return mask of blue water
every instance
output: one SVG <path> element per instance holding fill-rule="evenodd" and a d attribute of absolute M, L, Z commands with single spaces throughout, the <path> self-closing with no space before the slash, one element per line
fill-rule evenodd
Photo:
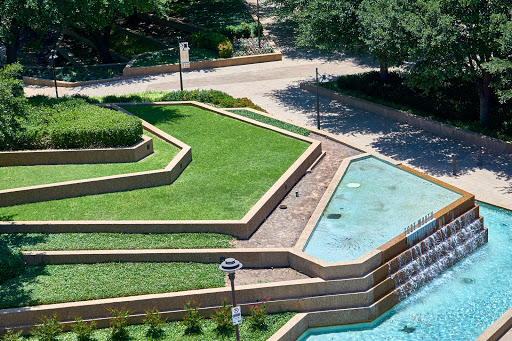
<path fill-rule="evenodd" d="M 351 162 L 330 200 L 304 248 L 305 253 L 327 262 L 336 262 L 356 259 L 370 251 L 384 244 L 402 233 L 405 227 L 413 223 L 430 212 L 436 212 L 460 198 L 460 194 L 403 170 L 389 163 L 374 157 L 369 157 Z"/>
<path fill-rule="evenodd" d="M 512 306 L 512 212 L 481 203 L 480 213 L 484 218 L 485 226 L 489 228 L 489 242 L 478 250 L 400 303 L 373 323 L 311 329 L 297 339 L 301 341 L 378 340 L 474 340 L 498 318 Z"/>

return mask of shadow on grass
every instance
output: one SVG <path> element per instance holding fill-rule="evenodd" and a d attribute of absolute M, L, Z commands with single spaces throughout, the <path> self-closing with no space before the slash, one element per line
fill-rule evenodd
<path fill-rule="evenodd" d="M 125 109 L 142 119 L 154 125 L 162 123 L 172 124 L 180 120 L 188 117 L 190 115 L 184 115 L 181 110 L 177 109 L 167 106 L 154 106 L 149 109 L 148 107 L 138 107 L 127 106 Z"/>
<path fill-rule="evenodd" d="M 0 215 L 0 221 L 11 222 L 9 221 L 14 221 L 14 217 L 18 214 L 13 214 L 9 215 Z"/>
<path fill-rule="evenodd" d="M 10 247 L 17 248 L 21 248 L 26 245 L 34 245 L 45 242 L 47 239 L 47 235 L 43 234 L 34 234 L 16 233 L 11 234 L 0 234 L 0 243 L 3 242 L 7 243 Z"/>
<path fill-rule="evenodd" d="M 16 277 L 7 280 L 0 284 L 0 309 L 20 307 L 35 305 L 39 304 L 39 302 L 31 296 L 31 290 L 26 288 L 26 286 L 35 281 L 38 276 L 49 275 L 44 266 L 27 266 L 23 272 Z"/>

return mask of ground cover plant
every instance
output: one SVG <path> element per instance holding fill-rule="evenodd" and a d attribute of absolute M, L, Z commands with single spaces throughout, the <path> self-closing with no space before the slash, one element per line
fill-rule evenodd
<path fill-rule="evenodd" d="M 0 178 L 3 180 L 0 183 L 0 190 L 21 187 L 55 183 L 58 182 L 92 178 L 162 169 L 166 167 L 178 153 L 179 149 L 147 132 L 145 134 L 153 139 L 154 152 L 141 160 L 137 162 L 117 163 L 81 164 L 47 165 L 24 166 L 0 167 Z"/>
<path fill-rule="evenodd" d="M 156 44 L 152 44 L 145 40 L 140 38 L 133 35 L 127 34 L 120 31 L 113 30 L 111 34 L 111 38 L 112 40 L 111 45 L 114 50 L 129 58 L 131 58 L 137 54 L 157 51 L 161 49 L 161 46 L 157 46 Z"/>
<path fill-rule="evenodd" d="M 145 325 L 132 325 L 126 326 L 127 338 L 132 341 L 145 341 L 153 339 L 164 341 L 174 341 L 178 340 L 191 341 L 218 340 L 234 340 L 234 331 L 226 334 L 221 333 L 216 329 L 216 325 L 213 321 L 205 320 L 201 329 L 203 333 L 197 334 L 189 334 L 185 333 L 186 326 L 181 321 L 166 322 L 162 324 L 162 330 L 155 339 L 148 335 L 149 326 Z M 246 321 L 239 325 L 240 329 L 240 336 L 242 340 L 253 341 L 262 341 L 266 340 L 278 330 L 296 314 L 292 312 L 273 314 L 267 317 L 267 329 L 258 329 L 252 328 L 251 324 Z M 105 328 L 92 331 L 91 338 L 97 341 L 107 341 L 111 340 L 111 328 Z M 75 341 L 77 337 L 77 333 L 70 332 L 57 335 L 57 341 Z M 15 340 L 24 341 L 35 341 L 35 337 L 27 336 Z"/>
<path fill-rule="evenodd" d="M 270 44 L 267 40 L 262 38 L 259 45 L 257 37 L 253 37 L 251 38 L 241 38 L 233 40 L 233 45 L 232 56 L 234 57 L 243 56 L 247 56 L 261 54 L 272 53 L 274 52 Z"/>
<path fill-rule="evenodd" d="M 310 130 L 285 122 L 266 116 L 258 114 L 248 110 L 240 109 L 230 109 L 228 111 L 245 117 L 283 129 L 292 132 L 296 133 L 303 136 L 308 136 L 311 132 Z"/>
<path fill-rule="evenodd" d="M 235 98 L 223 92 L 216 90 L 186 90 L 184 91 L 173 91 L 169 92 L 165 91 L 150 91 L 118 95 L 112 95 L 92 97 L 86 97 L 85 99 L 91 103 L 129 103 L 146 102 L 169 101 L 196 101 L 211 105 L 215 107 L 224 108 L 229 108 L 248 107 L 265 112 L 265 110 L 255 104 L 247 98 Z M 45 97 L 45 101 L 51 101 L 53 100 Z"/>
<path fill-rule="evenodd" d="M 0 208 L 0 215 L 6 220 L 168 220 L 241 219 L 248 211 L 308 147 L 307 143 L 233 119 L 191 106 L 138 106 L 140 107 L 125 107 L 138 116 L 191 146 L 193 151 L 193 161 L 172 185 L 117 193 L 111 193 Z"/>
<path fill-rule="evenodd" d="M 231 248 L 235 246 L 231 241 L 235 238 L 228 235 L 212 233 L 191 233 L 135 234 L 111 233 L 60 233 L 54 234 L 32 233 L 20 233 L 18 234 L 0 234 L 0 245 L 6 245 L 16 250 L 26 251 L 67 250 L 102 250 L 125 249 L 180 249 L 203 248 Z"/>
<path fill-rule="evenodd" d="M 322 86 L 357 97 L 389 106 L 453 125 L 462 128 L 505 140 L 512 140 L 512 103 L 500 104 L 496 95 L 491 96 L 489 124 L 486 128 L 479 122 L 479 106 L 478 99 L 473 96 L 468 96 L 474 89 L 474 83 L 456 80 L 441 88 L 426 95 L 420 90 L 416 90 L 407 86 L 405 77 L 397 73 L 390 73 L 386 83 L 381 83 L 378 71 L 354 75 L 348 75 L 339 77 L 336 83 L 322 83 Z"/>
<path fill-rule="evenodd" d="M 171 49 L 162 50 L 154 52 L 150 52 L 142 54 L 136 59 L 132 66 L 133 67 L 143 67 L 161 65 L 171 64 L 175 64 L 179 62 L 179 57 L 178 52 L 176 48 L 169 48 Z M 193 47 L 189 52 L 189 61 L 201 61 L 218 59 L 219 57 L 218 53 L 212 50 L 203 48 Z"/>
<path fill-rule="evenodd" d="M 74 264 L 27 266 L 21 274 L 0 284 L 0 309 L 5 308 L 98 299 L 105 298 L 200 289 L 224 286 L 224 273 L 218 270 L 218 264 L 180 263 L 100 263 L 98 264 Z"/>

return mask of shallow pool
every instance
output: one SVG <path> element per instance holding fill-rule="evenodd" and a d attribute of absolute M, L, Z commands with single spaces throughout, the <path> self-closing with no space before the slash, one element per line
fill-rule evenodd
<path fill-rule="evenodd" d="M 401 169 L 389 163 L 374 157 L 368 157 L 352 161 L 330 199 L 303 250 L 307 254 L 328 262 L 336 262 L 356 259 L 389 241 L 403 232 L 405 227 L 431 212 L 436 212 L 460 198 L 462 195 L 446 188 Z"/>
<path fill-rule="evenodd" d="M 340 340 L 474 340 L 498 318 L 512 306 L 512 212 L 480 203 L 480 213 L 484 218 L 484 223 L 489 229 L 489 239 L 488 243 L 399 304 L 373 323 L 324 328 L 311 329 L 300 337 L 299 341 Z"/>

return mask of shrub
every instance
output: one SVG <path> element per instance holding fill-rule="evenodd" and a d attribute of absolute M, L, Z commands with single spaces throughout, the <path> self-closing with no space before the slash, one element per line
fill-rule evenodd
<path fill-rule="evenodd" d="M 267 301 L 268 303 L 269 297 L 265 297 L 265 300 L 260 303 L 262 304 L 256 305 L 251 305 L 250 308 L 251 315 L 249 318 L 253 326 L 258 328 L 262 328 L 266 326 L 266 319 L 267 315 L 266 306 Z"/>
<path fill-rule="evenodd" d="M 13 147 L 16 143 L 16 138 L 19 132 L 23 129 L 22 124 L 24 118 L 30 111 L 30 107 L 27 103 L 23 90 L 23 83 L 20 78 L 22 68 L 20 64 L 16 63 L 17 64 L 7 65 L 0 69 L 0 150 L 7 150 Z"/>
<path fill-rule="evenodd" d="M 2 340 L 5 341 L 18 341 L 20 338 L 22 333 L 21 331 L 17 332 L 14 332 L 14 330 L 9 330 L 3 335 Z"/>
<path fill-rule="evenodd" d="M 162 320 L 161 315 L 158 310 L 155 308 L 152 310 L 147 310 L 146 313 L 145 317 L 143 319 L 143 323 L 149 327 L 148 331 L 147 331 L 146 335 L 150 337 L 157 337 L 161 335 L 163 331 L 163 326 L 166 321 L 167 320 Z"/>
<path fill-rule="evenodd" d="M 220 57 L 224 58 L 229 57 L 232 49 L 232 45 L 228 38 L 224 35 L 216 32 L 206 31 L 201 31 L 192 34 L 191 39 L 192 45 L 201 48 L 207 48 L 218 52 Z M 225 54 L 229 51 L 229 54 Z"/>
<path fill-rule="evenodd" d="M 86 341 L 91 340 L 91 337 L 92 333 L 96 326 L 96 322 L 94 321 L 88 323 L 82 320 L 82 318 L 75 318 L 75 322 L 72 326 L 71 328 L 72 332 L 76 333 L 77 335 L 77 340 L 80 341 Z"/>
<path fill-rule="evenodd" d="M 57 335 L 63 331 L 63 327 L 60 323 L 57 315 L 54 315 L 50 318 L 43 316 L 40 318 L 41 324 L 33 328 L 32 335 L 36 337 L 40 341 L 52 341 L 56 340 Z"/>
<path fill-rule="evenodd" d="M 1 283 L 8 279 L 16 276 L 22 272 L 25 267 L 25 263 L 21 252 L 12 248 L 5 242 L 1 241 L 0 244 L 0 283 Z"/>
<path fill-rule="evenodd" d="M 258 35 L 257 28 L 258 26 L 256 22 L 250 23 L 243 22 L 238 25 L 230 25 L 220 28 L 219 32 L 225 35 L 230 39 L 249 38 L 254 37 Z M 261 34 L 263 30 L 261 22 L 259 26 Z"/>
<path fill-rule="evenodd" d="M 127 339 L 128 333 L 126 327 L 128 324 L 128 319 L 130 314 L 130 310 L 123 308 L 120 310 L 109 308 L 107 309 L 112 317 L 110 321 L 111 332 L 111 336 L 112 340 L 122 340 Z"/>
<path fill-rule="evenodd" d="M 222 333 L 230 331 L 234 329 L 234 326 L 232 322 L 231 305 L 227 305 L 227 301 L 224 297 L 222 300 L 222 306 L 218 309 L 216 309 L 214 314 L 210 317 L 217 325 L 217 330 Z"/>
<path fill-rule="evenodd" d="M 183 318 L 183 322 L 186 328 L 185 333 L 200 333 L 202 325 L 203 318 L 199 314 L 199 309 L 200 305 L 195 299 L 191 299 L 193 300 L 185 301 L 184 308 L 186 312 Z"/>
<path fill-rule="evenodd" d="M 52 105 L 42 104 L 36 105 L 24 124 L 24 130 L 18 133 L 16 140 L 16 149 L 66 148 L 96 148 L 129 146 L 138 142 L 143 131 L 142 124 L 140 120 L 115 110 L 89 105 L 82 99 L 72 98 L 62 100 Z"/>

